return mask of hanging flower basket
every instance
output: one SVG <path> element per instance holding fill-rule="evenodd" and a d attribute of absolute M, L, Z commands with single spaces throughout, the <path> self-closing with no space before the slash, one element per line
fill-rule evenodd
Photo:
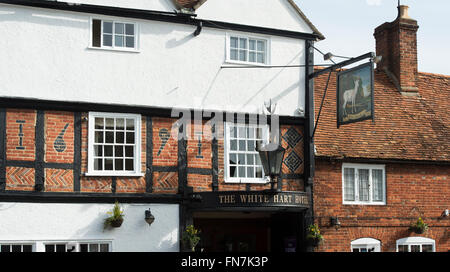
<path fill-rule="evenodd" d="M 123 211 L 120 207 L 118 203 L 119 202 L 116 202 L 112 211 L 107 213 L 111 216 L 107 218 L 106 218 L 104 222 L 104 229 L 108 227 L 118 228 L 119 227 L 122 225 L 124 218 L 123 220 L 124 215 Z"/>
<path fill-rule="evenodd" d="M 316 247 L 323 242 L 324 239 L 320 232 L 320 231 L 319 227 L 315 224 L 313 225 L 309 225 L 308 227 L 307 234 L 306 238 L 309 245 Z"/>
<path fill-rule="evenodd" d="M 409 230 L 415 232 L 417 234 L 422 234 L 428 230 L 428 225 L 424 222 L 422 218 L 419 217 L 418 220 L 409 227 Z"/>

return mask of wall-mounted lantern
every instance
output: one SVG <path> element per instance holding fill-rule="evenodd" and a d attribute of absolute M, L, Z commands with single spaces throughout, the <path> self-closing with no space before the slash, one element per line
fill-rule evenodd
<path fill-rule="evenodd" d="M 154 222 L 155 218 L 152 214 L 150 209 L 149 209 L 145 211 L 145 220 L 149 225 L 149 226 Z"/>
<path fill-rule="evenodd" d="M 274 190 L 274 185 L 278 176 L 281 174 L 282 165 L 285 149 L 278 144 L 275 143 L 261 144 L 258 143 L 256 149 L 258 151 L 264 170 L 265 175 L 270 177 L 271 183 L 271 190 Z M 281 188 L 277 188 L 278 192 Z"/>

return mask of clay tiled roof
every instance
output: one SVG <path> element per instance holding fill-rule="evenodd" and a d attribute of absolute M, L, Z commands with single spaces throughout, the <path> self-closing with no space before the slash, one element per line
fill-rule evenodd
<path fill-rule="evenodd" d="M 375 88 L 374 97 L 375 111 L 375 123 L 370 120 L 344 125 L 338 129 L 336 119 L 336 72 L 332 76 L 315 136 L 316 156 L 321 157 L 367 159 L 414 160 L 450 162 L 450 76 L 424 73 L 419 73 L 418 80 L 419 96 L 413 97 L 404 96 L 394 86 L 387 75 L 382 71 L 375 71 Z M 324 74 L 315 79 L 315 111 L 317 116 L 328 75 Z"/>

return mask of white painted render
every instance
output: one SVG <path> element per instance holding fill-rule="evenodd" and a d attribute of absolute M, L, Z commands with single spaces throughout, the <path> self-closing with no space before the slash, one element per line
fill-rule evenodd
<path fill-rule="evenodd" d="M 288 0 L 225 0 L 207 0 L 196 12 L 199 18 L 204 19 L 256 26 L 278 29 L 309 33 L 313 33 L 312 29 L 308 26 L 296 11 Z"/>
<path fill-rule="evenodd" d="M 173 12 L 177 9 L 173 1 L 174 0 L 63 0 L 62 2 L 86 4 L 117 7 L 137 9 L 150 10 L 154 10 L 168 12 Z"/>
<path fill-rule="evenodd" d="M 108 217 L 107 212 L 113 209 L 113 204 L 62 204 L 22 203 L 0 203 L 0 244 L 17 243 L 33 243 L 37 251 L 45 251 L 44 243 L 69 242 L 111 242 L 112 251 L 119 252 L 179 252 L 179 206 L 174 204 L 120 204 L 124 211 L 125 217 L 121 227 L 116 229 L 103 229 L 103 220 Z M 144 219 L 145 212 L 149 207 L 156 220 L 149 226 Z"/>
<path fill-rule="evenodd" d="M 148 106 L 169 108 L 174 107 L 261 113 L 264 101 L 271 99 L 278 104 L 276 113 L 290 116 L 297 115 L 296 110 L 304 107 L 305 69 L 297 68 L 222 69 L 221 66 L 236 65 L 226 62 L 226 36 L 233 32 L 221 29 L 204 28 L 199 36 L 194 37 L 195 26 L 163 22 L 106 17 L 89 14 L 5 5 L 0 5 L 0 68 L 0 97 L 19 97 L 63 101 L 74 101 Z M 93 49 L 90 45 L 91 41 L 91 18 L 108 19 L 115 19 L 126 22 L 136 22 L 138 26 L 139 40 L 139 49 L 135 52 L 129 52 Z M 270 43 L 270 64 L 279 66 L 288 65 L 303 65 L 305 56 L 305 40 L 273 36 L 253 35 L 249 33 L 238 33 L 259 38 L 267 38 Z M 287 8 L 282 12 L 272 12 L 273 21 L 283 21 L 285 17 L 291 15 Z M 230 1 L 211 1 L 211 3 L 226 2 Z M 266 6 L 263 10 L 270 11 Z"/>

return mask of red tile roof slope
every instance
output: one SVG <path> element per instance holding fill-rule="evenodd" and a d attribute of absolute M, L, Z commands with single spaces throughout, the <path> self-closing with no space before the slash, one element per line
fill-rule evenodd
<path fill-rule="evenodd" d="M 384 72 L 375 70 L 375 90 L 374 95 L 375 119 L 374 123 L 370 120 L 344 125 L 338 129 L 336 121 L 336 72 L 332 75 L 315 137 L 316 153 L 318 157 L 410 160 L 450 162 L 450 109 L 449 105 L 450 97 L 450 76 L 425 73 L 419 73 L 418 83 L 419 91 L 419 96 L 415 97 L 404 96 L 398 91 Z M 324 74 L 315 79 L 315 111 L 317 116 L 328 75 Z"/>

